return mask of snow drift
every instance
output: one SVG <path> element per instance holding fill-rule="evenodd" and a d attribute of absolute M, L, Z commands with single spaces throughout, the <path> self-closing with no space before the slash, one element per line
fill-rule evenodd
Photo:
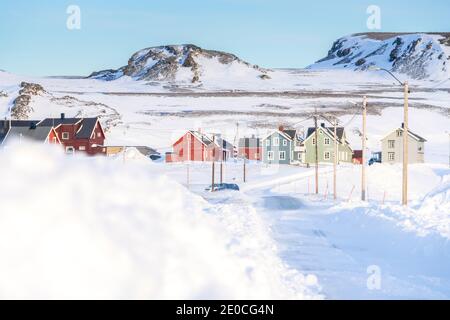
<path fill-rule="evenodd" d="M 0 174 L 5 182 L 0 185 L 0 298 L 51 299 L 144 299 L 289 298 L 319 298 L 317 280 L 312 276 L 304 276 L 284 266 L 278 256 L 268 229 L 253 209 L 228 205 L 213 207 L 180 185 L 157 173 L 157 166 L 143 159 L 136 161 L 130 160 L 125 164 L 118 159 L 67 157 L 58 149 L 28 144 L 11 145 L 0 152 Z"/>

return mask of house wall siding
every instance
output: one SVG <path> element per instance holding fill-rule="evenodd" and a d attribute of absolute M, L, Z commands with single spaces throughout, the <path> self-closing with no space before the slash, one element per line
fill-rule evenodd
<path fill-rule="evenodd" d="M 397 130 L 386 136 L 382 141 L 382 163 L 403 163 L 403 136 L 398 137 Z M 408 136 L 408 163 L 414 164 L 415 163 L 424 163 L 424 157 L 425 149 L 424 142 L 418 141 L 410 136 Z M 392 159 L 389 158 L 390 153 L 394 153 L 394 158 Z M 394 141 L 394 146 L 390 145 L 389 141 Z"/>
<path fill-rule="evenodd" d="M 270 136 L 263 140 L 263 159 L 264 163 L 271 164 L 290 164 L 291 162 L 293 147 L 292 141 L 288 139 L 278 132 L 273 132 Z M 285 152 L 285 159 L 280 159 L 280 152 Z M 273 152 L 273 160 L 269 160 L 269 152 Z M 277 137 L 279 140 L 278 146 L 274 146 L 274 142 Z M 283 141 L 287 141 L 287 145 L 283 145 Z M 270 145 L 267 145 L 266 141 L 270 141 Z"/>
<path fill-rule="evenodd" d="M 334 163 L 334 140 L 321 129 L 319 127 L 318 136 L 318 161 L 321 163 Z M 351 163 L 352 161 L 353 154 L 352 150 L 348 144 L 344 144 L 338 143 L 338 163 Z M 309 164 L 315 163 L 315 146 L 313 143 L 313 139 L 316 137 L 314 132 L 305 142 L 305 147 L 306 151 L 305 158 L 305 162 Z M 325 145 L 325 138 L 329 139 L 330 143 L 329 145 Z M 328 160 L 325 157 L 325 153 L 328 152 L 330 156 Z"/>

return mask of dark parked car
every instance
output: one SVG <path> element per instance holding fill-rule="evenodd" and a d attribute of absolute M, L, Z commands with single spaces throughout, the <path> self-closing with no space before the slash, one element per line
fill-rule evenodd
<path fill-rule="evenodd" d="M 214 191 L 223 191 L 227 190 L 238 191 L 240 190 L 238 185 L 236 184 L 223 183 L 221 184 L 214 184 Z M 207 191 L 211 191 L 211 186 L 210 186 L 205 189 Z"/>
<path fill-rule="evenodd" d="M 370 160 L 369 159 L 369 164 L 370 166 L 376 163 L 382 163 L 382 153 L 380 152 L 375 152 L 377 153 L 372 153 L 372 156 Z"/>

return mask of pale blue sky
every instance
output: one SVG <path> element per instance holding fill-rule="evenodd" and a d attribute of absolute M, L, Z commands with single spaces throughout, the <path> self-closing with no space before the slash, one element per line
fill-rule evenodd
<path fill-rule="evenodd" d="M 367 6 L 374 4 L 381 7 L 382 31 L 450 31 L 450 2 L 446 0 L 421 1 L 387 0 L 304 1 L 300 0 L 130 0 L 123 1 L 111 0 L 79 0 L 65 1 L 43 0 L 36 1 L 14 0 L 2 0 L 0 6 L 0 68 L 14 73 L 34 75 L 86 75 L 93 71 L 108 68 L 115 68 L 125 65 L 132 53 L 146 47 L 167 44 L 192 43 L 206 48 L 231 52 L 252 63 L 267 67 L 303 67 L 326 55 L 333 41 L 342 36 L 358 32 L 366 32 Z M 66 27 L 66 9 L 71 3 L 81 7 L 81 30 L 69 31 Z"/>

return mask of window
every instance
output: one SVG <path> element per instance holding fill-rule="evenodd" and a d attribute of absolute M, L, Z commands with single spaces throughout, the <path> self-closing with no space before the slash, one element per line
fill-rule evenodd
<path fill-rule="evenodd" d="M 273 146 L 279 146 L 279 138 L 277 137 L 275 138 L 274 138 L 273 142 Z"/>
<path fill-rule="evenodd" d="M 286 155 L 285 151 L 280 151 L 279 154 L 279 159 L 282 160 L 286 160 Z"/>
<path fill-rule="evenodd" d="M 329 151 L 325 151 L 327 152 L 324 152 L 324 160 L 330 160 L 331 158 L 331 153 Z"/>
<path fill-rule="evenodd" d="M 67 132 L 63 132 L 62 135 L 62 139 L 65 140 L 69 140 L 69 133 Z"/>
<path fill-rule="evenodd" d="M 97 137 L 100 138 L 101 136 L 101 132 L 97 132 Z"/>
<path fill-rule="evenodd" d="M 302 154 L 300 153 L 298 153 L 298 160 L 301 160 L 302 158 Z"/>
<path fill-rule="evenodd" d="M 75 148 L 70 146 L 66 147 L 66 153 L 69 154 L 74 154 L 75 152 Z"/>
<path fill-rule="evenodd" d="M 395 140 L 388 140 L 388 148 L 393 149 L 395 148 Z"/>
<path fill-rule="evenodd" d="M 268 138 L 266 141 L 266 146 L 270 146 L 270 141 Z"/>
<path fill-rule="evenodd" d="M 283 139 L 283 146 L 287 146 L 288 145 L 288 141 L 285 139 Z"/>
<path fill-rule="evenodd" d="M 395 161 L 395 153 L 393 152 L 389 152 L 388 155 L 388 160 L 391 161 Z"/>
<path fill-rule="evenodd" d="M 81 151 L 85 151 L 86 149 L 86 147 L 84 146 L 80 146 L 78 149 Z"/>
<path fill-rule="evenodd" d="M 274 160 L 274 155 L 273 151 L 269 151 L 268 154 L 268 160 Z"/>
<path fill-rule="evenodd" d="M 402 130 L 397 130 L 397 137 L 402 137 Z"/>
<path fill-rule="evenodd" d="M 312 144 L 315 145 L 316 143 L 316 139 L 314 138 L 312 138 Z"/>
<path fill-rule="evenodd" d="M 330 138 L 326 138 L 328 137 L 324 138 L 324 144 L 326 145 L 330 145 Z"/>

